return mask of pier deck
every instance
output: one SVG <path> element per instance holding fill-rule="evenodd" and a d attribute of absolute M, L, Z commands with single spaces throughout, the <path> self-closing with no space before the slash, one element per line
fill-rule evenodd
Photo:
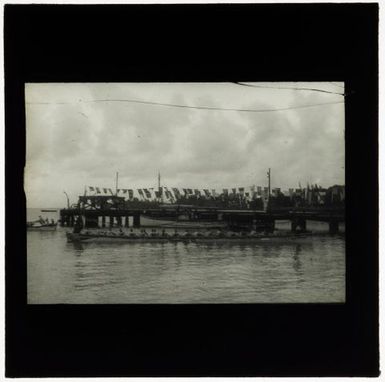
<path fill-rule="evenodd" d="M 161 218 L 173 220 L 177 220 L 182 215 L 190 221 L 198 222 L 207 220 L 214 221 L 226 221 L 231 227 L 251 226 L 257 222 L 267 224 L 273 229 L 276 220 L 290 220 L 292 225 L 292 231 L 306 231 L 306 221 L 317 221 L 329 223 L 329 231 L 332 233 L 338 232 L 339 224 L 345 221 L 345 212 L 343 208 L 301 207 L 292 207 L 272 209 L 267 211 L 246 209 L 235 209 L 211 208 L 192 206 L 185 206 L 171 205 L 148 209 L 140 208 L 118 209 L 88 209 L 72 208 L 60 210 L 60 218 L 62 226 L 73 226 L 77 216 L 83 216 L 85 220 L 85 227 L 126 226 L 141 227 L 141 216 L 156 218 Z"/>

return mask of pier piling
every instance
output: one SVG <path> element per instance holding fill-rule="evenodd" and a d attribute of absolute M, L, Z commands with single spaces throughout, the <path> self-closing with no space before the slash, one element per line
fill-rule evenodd
<path fill-rule="evenodd" d="M 133 216 L 133 226 L 136 228 L 140 227 L 140 213 L 135 213 Z"/>

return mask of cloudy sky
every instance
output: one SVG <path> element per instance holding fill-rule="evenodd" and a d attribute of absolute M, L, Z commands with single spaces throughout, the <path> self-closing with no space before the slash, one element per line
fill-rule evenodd
<path fill-rule="evenodd" d="M 273 187 L 287 188 L 314 182 L 326 187 L 336 184 L 344 184 L 344 97 L 335 93 L 343 93 L 343 83 L 247 83 L 247 87 L 232 83 L 161 83 L 25 84 L 27 146 L 25 176 L 25 190 L 29 207 L 64 207 L 67 201 L 63 191 L 67 192 L 72 203 L 77 202 L 77 195 L 83 194 L 85 185 L 115 188 L 115 173 L 119 171 L 119 188 L 157 187 L 158 169 L 162 177 L 162 185 L 172 187 L 219 189 L 255 185 L 267 186 L 266 170 L 271 167 Z M 298 88 L 320 89 L 324 91 L 302 90 Z M 158 104 L 168 104 L 193 107 L 180 107 Z M 226 110 L 222 109 L 255 110 L 249 111 Z"/>

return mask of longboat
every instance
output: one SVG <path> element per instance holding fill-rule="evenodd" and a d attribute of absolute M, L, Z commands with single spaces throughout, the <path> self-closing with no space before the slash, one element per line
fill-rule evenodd
<path fill-rule="evenodd" d="M 301 232 L 274 232 L 270 233 L 262 232 L 235 232 L 231 231 L 221 232 L 208 232 L 204 233 L 200 232 L 190 233 L 159 233 L 155 232 L 147 233 L 129 233 L 108 231 L 106 232 L 82 231 L 78 233 L 72 232 L 66 232 L 67 241 L 75 243 L 122 243 L 175 242 L 199 242 L 203 243 L 212 242 L 229 242 L 236 243 L 261 242 L 280 239 L 286 240 L 291 239 L 305 238 L 312 235 L 311 231 Z"/>

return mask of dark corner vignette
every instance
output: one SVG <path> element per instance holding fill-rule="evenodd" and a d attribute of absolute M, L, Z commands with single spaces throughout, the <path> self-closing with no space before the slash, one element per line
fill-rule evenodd
<path fill-rule="evenodd" d="M 6 372 L 8 377 L 173 376 L 378 376 L 378 174 L 377 155 L 378 94 L 377 39 L 378 6 L 370 5 L 308 5 L 110 6 L 5 6 L 6 196 L 6 332 Z"/>

